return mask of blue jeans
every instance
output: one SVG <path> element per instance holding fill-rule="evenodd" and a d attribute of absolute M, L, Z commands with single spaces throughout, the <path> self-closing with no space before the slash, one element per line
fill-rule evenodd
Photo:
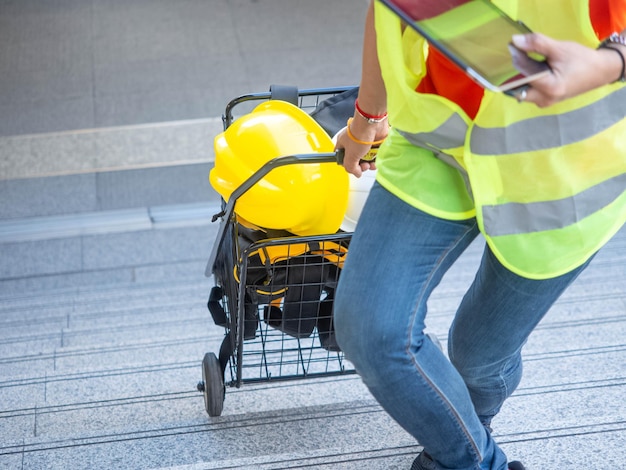
<path fill-rule="evenodd" d="M 381 186 L 374 184 L 349 247 L 349 253 L 340 279 L 334 306 L 335 324 L 338 343 L 373 395 L 387 412 L 423 446 L 441 469 L 507 469 L 507 459 L 488 431 L 489 422 L 520 382 L 522 370 L 521 350 L 529 335 L 559 296 L 584 268 L 580 268 L 561 277 L 540 281 L 519 277 L 502 266 L 490 251 L 486 249 L 474 281 L 460 304 L 449 333 L 448 346 L 450 361 L 424 333 L 428 298 L 447 270 L 478 235 L 477 220 L 452 221 L 440 219 L 418 210 L 395 197 Z"/>

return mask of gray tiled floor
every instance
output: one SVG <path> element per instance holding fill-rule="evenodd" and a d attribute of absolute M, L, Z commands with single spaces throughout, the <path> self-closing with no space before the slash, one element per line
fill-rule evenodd
<path fill-rule="evenodd" d="M 215 468 L 278 468 L 407 469 L 418 446 L 381 411 L 355 375 L 299 381 L 244 384 L 241 389 L 227 388 L 224 412 L 220 418 L 207 418 L 200 394 L 193 388 L 201 376 L 199 361 L 205 352 L 217 352 L 222 332 L 212 325 L 204 305 L 210 282 L 200 277 L 207 254 L 197 249 L 215 236 L 214 226 L 151 230 L 115 237 L 80 237 L 74 241 L 88 245 L 82 268 L 65 264 L 47 275 L 46 248 L 51 254 L 64 252 L 64 248 L 40 241 L 40 274 L 23 274 L 32 284 L 24 290 L 12 278 L 1 281 L 0 396 L 3 406 L 0 412 L 0 468 L 86 469 L 95 459 L 105 467 L 206 469 Z M 619 467 L 625 433 L 623 408 L 626 298 L 622 289 L 624 272 L 622 256 L 626 233 L 622 230 L 542 321 L 525 348 L 526 370 L 523 382 L 494 422 L 497 440 L 509 454 L 527 461 L 530 469 L 557 470 L 585 459 L 586 469 L 605 470 Z M 431 300 L 428 327 L 445 343 L 445 331 L 480 256 L 480 243 L 475 243 L 446 276 Z M 72 277 L 63 271 L 101 272 L 101 283 L 87 277 Z M 158 271 L 149 279 L 138 274 L 141 267 Z M 57 277 L 58 287 L 35 279 Z M 118 271 L 136 272 L 124 280 L 114 275 Z"/>
<path fill-rule="evenodd" d="M 235 0 L 124 0 L 0 0 L 0 136 L 219 116 L 227 100 L 240 94 L 267 90 L 268 84 L 277 83 L 308 87 L 353 85 L 359 78 L 361 32 L 366 0 L 273 0 L 269 1 Z"/>

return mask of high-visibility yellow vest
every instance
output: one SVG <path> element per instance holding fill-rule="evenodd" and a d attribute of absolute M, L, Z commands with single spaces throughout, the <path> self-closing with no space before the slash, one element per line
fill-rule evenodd
<path fill-rule="evenodd" d="M 476 116 L 473 120 L 456 104 L 437 95 L 416 93 L 415 89 L 425 73 L 426 42 L 409 27 L 402 32 L 400 19 L 376 1 L 375 17 L 379 58 L 387 91 L 389 120 L 393 127 L 391 135 L 379 150 L 377 179 L 387 189 L 415 207 L 440 217 L 459 220 L 475 216 L 486 241 L 502 264 L 516 274 L 533 279 L 546 279 L 566 273 L 581 265 L 615 234 L 626 221 L 626 87 L 620 83 L 605 86 L 541 110 L 531 103 L 519 103 L 504 94 L 486 91 Z M 563 0 L 551 2 L 506 0 L 494 2 L 513 17 L 522 20 L 532 29 L 558 39 L 575 41 L 595 48 L 599 43 L 589 20 L 588 0 Z"/>

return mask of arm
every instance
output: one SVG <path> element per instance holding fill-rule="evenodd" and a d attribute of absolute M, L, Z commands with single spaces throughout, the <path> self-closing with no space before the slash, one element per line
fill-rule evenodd
<path fill-rule="evenodd" d="M 370 115 L 383 115 L 386 111 L 386 94 L 379 64 L 376 47 L 376 34 L 374 26 L 374 7 L 372 1 L 367 12 L 364 32 L 361 81 L 358 98 L 359 107 Z M 346 171 L 360 177 L 362 172 L 371 169 L 375 169 L 375 163 L 359 163 L 360 159 L 368 152 L 371 146 L 359 144 L 350 139 L 344 130 L 337 137 L 337 148 L 345 148 L 344 166 Z M 388 124 L 387 120 L 377 123 L 370 123 L 358 114 L 356 110 L 350 127 L 352 135 L 361 141 L 370 142 L 383 139 L 388 134 Z"/>
<path fill-rule="evenodd" d="M 566 99 L 614 82 L 619 79 L 622 68 L 622 62 L 616 50 L 626 57 L 626 46 L 618 44 L 610 44 L 614 51 L 606 48 L 592 49 L 573 42 L 563 41 L 557 41 L 538 33 L 524 35 L 513 36 L 513 42 L 518 48 L 530 52 L 536 52 L 545 56 L 552 69 L 553 74 L 534 81 L 528 90 L 525 101 L 532 102 L 542 108 Z M 626 36 L 625 29 L 621 35 Z"/>

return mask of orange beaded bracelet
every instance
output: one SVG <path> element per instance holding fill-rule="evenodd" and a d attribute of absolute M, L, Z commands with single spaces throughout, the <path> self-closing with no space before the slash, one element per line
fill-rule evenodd
<path fill-rule="evenodd" d="M 346 131 L 347 134 L 350 139 L 356 143 L 363 145 L 367 145 L 374 146 L 381 145 L 384 140 L 385 139 L 380 139 L 382 140 L 367 142 L 369 141 L 363 141 L 356 138 L 352 133 L 350 127 L 351 122 L 352 124 L 353 118 L 349 118 L 347 122 Z"/>

